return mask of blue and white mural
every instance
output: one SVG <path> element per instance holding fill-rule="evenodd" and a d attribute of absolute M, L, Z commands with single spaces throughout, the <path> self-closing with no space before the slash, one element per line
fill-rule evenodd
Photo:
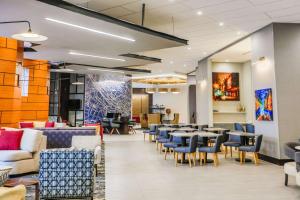
<path fill-rule="evenodd" d="M 102 73 L 104 74 L 90 75 L 86 75 L 85 82 L 85 106 L 84 111 L 85 117 L 85 121 L 94 122 L 100 121 L 108 113 L 120 113 L 124 116 L 131 116 L 131 94 L 132 86 L 130 77 L 117 75 L 114 73 Z"/>

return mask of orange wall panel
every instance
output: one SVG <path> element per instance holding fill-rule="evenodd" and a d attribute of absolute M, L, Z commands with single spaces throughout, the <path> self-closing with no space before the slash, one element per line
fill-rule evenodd
<path fill-rule="evenodd" d="M 23 58 L 23 43 L 15 40 L 2 37 L 0 37 L 0 126 L 13 127 L 18 127 L 18 122 L 26 120 L 47 120 L 48 118 L 49 101 L 48 90 L 50 73 L 48 63 L 44 60 L 29 60 Z M 18 85 L 18 76 L 16 73 L 16 66 L 18 62 L 22 62 L 24 67 L 28 67 L 30 76 L 29 81 L 28 96 L 24 97 L 21 96 L 21 89 Z"/>

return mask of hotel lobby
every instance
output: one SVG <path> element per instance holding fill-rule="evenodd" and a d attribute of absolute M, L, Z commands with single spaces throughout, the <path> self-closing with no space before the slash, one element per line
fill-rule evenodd
<path fill-rule="evenodd" d="M 248 200 L 252 199 L 279 200 L 300 200 L 300 130 L 299 115 L 300 89 L 298 85 L 300 74 L 300 2 L 295 0 L 27 0 L 0 0 L 0 200 L 45 200 L 56 199 L 135 200 L 145 199 L 168 200 L 201 199 Z"/>

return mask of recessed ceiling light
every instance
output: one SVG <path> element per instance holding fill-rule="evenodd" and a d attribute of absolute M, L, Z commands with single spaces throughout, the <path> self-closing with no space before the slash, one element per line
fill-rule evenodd
<path fill-rule="evenodd" d="M 94 29 L 89 28 L 82 26 L 66 22 L 50 18 L 45 18 L 46 20 L 54 22 L 65 25 L 77 28 L 84 30 L 90 31 L 96 33 L 108 36 L 113 37 L 120 39 L 121 39 L 133 42 L 135 41 L 134 39 L 126 37 L 113 34 L 101 31 Z"/>
<path fill-rule="evenodd" d="M 237 35 L 241 35 L 241 32 L 239 31 L 238 30 Z"/>
<path fill-rule="evenodd" d="M 122 59 L 109 57 L 101 56 L 86 54 L 79 53 L 75 52 L 69 52 L 70 55 L 82 56 L 89 57 L 97 58 L 102 59 L 112 60 L 121 61 L 123 62 L 127 60 Z"/>
<path fill-rule="evenodd" d="M 189 50 L 193 49 L 191 47 L 187 47 L 188 51 Z"/>
<path fill-rule="evenodd" d="M 186 67 L 188 65 L 185 64 L 182 66 Z"/>
<path fill-rule="evenodd" d="M 207 52 L 203 52 L 203 55 L 207 55 Z"/>
<path fill-rule="evenodd" d="M 229 62 L 231 60 L 227 59 L 226 58 L 225 62 Z"/>
<path fill-rule="evenodd" d="M 203 12 L 201 11 L 197 11 L 197 15 L 203 15 Z"/>
<path fill-rule="evenodd" d="M 170 64 L 174 64 L 174 61 L 170 61 Z"/>
<path fill-rule="evenodd" d="M 223 22 L 219 22 L 219 26 L 224 26 L 224 23 Z"/>

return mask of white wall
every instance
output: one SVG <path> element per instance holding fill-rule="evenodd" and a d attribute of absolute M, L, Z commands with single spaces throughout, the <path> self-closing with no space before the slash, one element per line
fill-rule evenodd
<path fill-rule="evenodd" d="M 245 106 L 246 110 L 246 114 L 241 113 L 233 114 L 222 114 L 220 113 L 214 114 L 214 122 L 240 122 L 244 123 L 246 122 L 251 123 L 253 122 L 252 118 L 253 112 L 251 109 L 252 102 L 248 100 L 251 95 L 252 90 L 251 73 L 251 66 L 250 62 L 243 63 L 219 62 L 212 62 L 212 72 L 220 72 L 239 73 L 240 98 L 240 101 L 213 101 L 213 109 L 222 112 L 238 112 L 239 105 Z"/>
<path fill-rule="evenodd" d="M 159 93 L 154 93 L 153 96 L 153 105 L 159 104 L 157 105 L 163 105 L 167 108 L 170 108 L 172 113 L 178 113 L 180 114 L 179 118 L 179 122 L 182 123 L 189 123 L 188 98 L 188 85 L 183 85 L 185 86 L 176 86 L 176 88 L 180 88 L 181 92 L 179 94 L 167 93 L 163 94 Z"/>
<path fill-rule="evenodd" d="M 207 124 L 210 126 L 214 125 L 213 124 L 212 99 L 212 78 L 211 63 L 210 61 L 206 59 L 198 63 L 198 66 L 196 72 L 196 93 L 197 105 L 196 103 L 197 109 L 197 124 L 201 125 L 205 125 Z"/>
<path fill-rule="evenodd" d="M 281 147 L 280 156 L 282 158 L 286 158 L 284 155 L 283 147 L 286 142 L 297 141 L 300 137 L 300 122 L 299 118 L 300 108 L 299 104 L 300 102 L 300 88 L 299 84 L 300 76 L 300 60 L 299 56 L 300 48 L 300 24 L 274 24 L 274 37 L 275 41 L 274 45 L 275 51 L 275 68 L 277 92 L 278 104 L 279 137 L 280 147 Z"/>
<path fill-rule="evenodd" d="M 254 124 L 256 128 L 256 132 L 259 134 L 263 134 L 263 141 L 261 151 L 262 154 L 276 158 L 280 159 L 279 138 L 278 118 L 277 99 L 277 94 L 275 74 L 274 55 L 274 46 L 273 27 L 272 25 L 256 33 L 251 37 L 252 49 L 252 63 L 255 63 L 252 67 L 252 79 L 253 85 L 252 98 L 253 106 L 255 102 L 254 98 L 255 90 L 268 88 L 272 88 L 273 97 L 273 101 L 274 121 L 258 121 L 254 120 Z M 265 56 L 267 61 L 262 62 L 258 62 L 259 58 Z M 253 117 L 255 120 L 255 114 L 253 111 Z"/>

